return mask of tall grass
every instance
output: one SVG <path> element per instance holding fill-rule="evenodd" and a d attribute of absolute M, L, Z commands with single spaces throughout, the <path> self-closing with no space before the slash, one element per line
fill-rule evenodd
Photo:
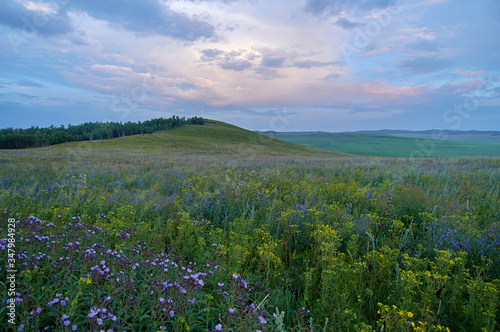
<path fill-rule="evenodd" d="M 218 155 L 218 162 L 209 156 L 182 156 L 163 158 L 156 155 L 131 155 L 124 152 L 119 156 L 93 154 L 75 159 L 55 152 L 31 159 L 29 152 L 3 154 L 0 172 L 0 210 L 2 225 L 2 251 L 7 262 L 7 219 L 17 219 L 16 247 L 18 276 L 16 329 L 33 330 L 103 330 L 290 331 L 381 331 L 445 331 L 496 331 L 499 325 L 500 255 L 499 159 L 399 160 L 261 158 L 234 162 L 229 155 Z M 6 317 L 7 308 L 5 304 L 0 310 L 0 315 Z M 7 268 L 3 267 L 0 273 L 5 281 Z M 4 320 L 4 327 L 15 328 Z"/>

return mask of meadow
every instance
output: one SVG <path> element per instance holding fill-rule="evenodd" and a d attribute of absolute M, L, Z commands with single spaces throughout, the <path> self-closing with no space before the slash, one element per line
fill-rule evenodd
<path fill-rule="evenodd" d="M 0 274 L 5 287 L 0 316 L 3 331 L 440 331 L 498 331 L 500 324 L 500 158 L 411 159 L 364 158 L 299 147 L 220 123 L 201 126 L 187 126 L 170 131 L 103 141 L 71 143 L 36 149 L 0 151 L 0 207 L 2 266 Z M 7 259 L 15 259 L 15 324 L 8 323 L 10 308 Z"/>

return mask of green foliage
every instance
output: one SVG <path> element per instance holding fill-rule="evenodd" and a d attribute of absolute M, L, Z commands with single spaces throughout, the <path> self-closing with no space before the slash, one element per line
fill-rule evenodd
<path fill-rule="evenodd" d="M 48 128 L 32 127 L 28 129 L 16 129 L 10 128 L 4 129 L 0 129 L 0 149 L 18 149 L 33 148 L 69 142 L 73 142 L 93 140 L 101 140 L 140 134 L 152 134 L 153 132 L 175 128 L 188 124 L 197 125 L 201 125 L 205 124 L 205 120 L 200 117 L 186 118 L 184 117 L 173 116 L 167 119 L 161 118 L 134 123 L 129 121 L 125 123 L 111 122 L 102 123 L 96 122 L 95 123 L 89 122 L 79 125 L 70 125 L 66 128 L 62 125 L 59 127 L 52 126 Z"/>

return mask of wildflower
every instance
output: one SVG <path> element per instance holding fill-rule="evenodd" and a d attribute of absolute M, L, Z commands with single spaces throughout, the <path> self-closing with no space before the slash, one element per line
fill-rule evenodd
<path fill-rule="evenodd" d="M 90 318 L 94 318 L 98 313 L 99 312 L 95 311 L 95 308 L 91 308 L 91 312 L 89 313 L 87 317 Z"/>
<path fill-rule="evenodd" d="M 215 331 L 222 331 L 222 326 L 223 325 L 219 324 L 215 326 Z"/>
<path fill-rule="evenodd" d="M 62 321 L 63 319 L 63 321 L 68 319 L 70 316 L 69 314 L 66 314 L 62 316 L 61 319 Z"/>
<path fill-rule="evenodd" d="M 68 320 L 66 320 L 63 322 L 64 326 L 68 326 L 70 323 L 70 321 Z"/>
<path fill-rule="evenodd" d="M 265 324 L 268 322 L 261 316 L 259 316 L 258 319 L 261 324 Z"/>
<path fill-rule="evenodd" d="M 72 331 L 76 331 L 77 330 L 77 326 L 75 325 L 72 326 Z"/>
<path fill-rule="evenodd" d="M 219 288 L 220 287 L 223 287 L 224 285 L 224 283 L 218 283 Z"/>
<path fill-rule="evenodd" d="M 175 313 L 174 312 L 172 309 L 169 313 L 170 317 L 173 318 Z"/>
<path fill-rule="evenodd" d="M 98 325 L 102 325 L 103 323 L 102 319 L 98 318 L 97 319 L 97 323 Z"/>
<path fill-rule="evenodd" d="M 236 309 L 235 308 L 231 308 L 227 311 L 232 314 L 233 313 L 234 313 Z"/>

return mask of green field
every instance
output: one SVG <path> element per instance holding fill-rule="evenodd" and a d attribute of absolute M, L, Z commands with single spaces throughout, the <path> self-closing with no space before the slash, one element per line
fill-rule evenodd
<path fill-rule="evenodd" d="M 271 137 L 285 141 L 306 146 L 344 153 L 369 156 L 393 157 L 410 158 L 416 157 L 431 158 L 470 157 L 500 157 L 500 141 L 481 135 L 448 135 L 449 140 L 439 140 L 430 138 L 431 134 L 426 135 L 422 134 L 413 134 L 414 137 L 407 137 L 383 134 L 369 133 L 284 133 L 274 132 L 265 134 Z"/>
<path fill-rule="evenodd" d="M 29 331 L 333 331 L 498 331 L 500 324 L 500 158 L 451 158 L 447 159 L 367 158 L 315 149 L 276 140 L 220 122 L 199 126 L 186 126 L 167 131 L 108 140 L 70 143 L 35 149 L 0 151 L 0 247 L 4 264 L 0 271 L 6 302 L 0 309 L 2 331 Z M 10 269 L 15 269 L 15 284 L 10 283 Z M 7 321 L 15 302 L 13 324 Z"/>
<path fill-rule="evenodd" d="M 434 130 L 417 131 L 397 130 L 390 130 L 364 131 L 357 133 L 367 133 L 388 135 L 395 136 L 409 137 L 427 139 L 431 139 L 457 141 L 483 143 L 500 144 L 500 131 L 478 131 L 470 130 L 472 131 L 449 130 L 439 130 Z"/>

